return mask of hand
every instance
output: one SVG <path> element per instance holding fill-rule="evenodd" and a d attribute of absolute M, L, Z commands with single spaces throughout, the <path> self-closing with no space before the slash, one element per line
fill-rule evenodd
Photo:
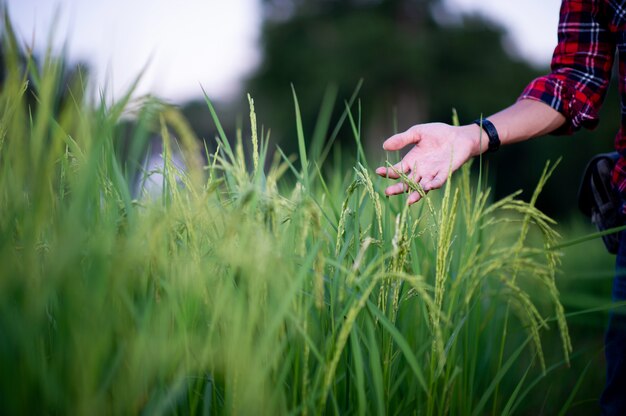
<path fill-rule="evenodd" d="M 415 125 L 403 133 L 396 134 L 388 139 L 383 143 L 383 148 L 388 151 L 400 150 L 408 145 L 414 145 L 401 161 L 390 167 L 380 167 L 376 169 L 376 173 L 384 177 L 395 179 L 400 178 L 399 172 L 406 174 L 411 180 L 419 184 L 425 192 L 439 188 L 444 184 L 450 173 L 458 169 L 471 157 L 479 153 L 480 126 L 474 125 L 456 127 L 441 123 L 432 123 L 428 124 Z M 398 182 L 385 189 L 386 195 L 395 195 L 407 192 L 409 188 L 404 182 Z M 415 191 L 409 194 L 407 203 L 412 204 L 420 200 L 421 195 Z"/>

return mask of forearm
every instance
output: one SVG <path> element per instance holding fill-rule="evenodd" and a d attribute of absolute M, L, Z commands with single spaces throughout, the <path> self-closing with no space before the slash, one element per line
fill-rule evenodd
<path fill-rule="evenodd" d="M 502 145 L 507 145 L 550 133 L 562 125 L 565 121 L 565 117 L 560 113 L 543 102 L 526 99 L 517 102 L 511 106 L 487 118 L 493 123 L 497 130 Z M 487 149 L 488 138 L 486 134 L 480 130 L 479 126 L 475 125 L 469 125 L 462 128 L 468 140 L 472 140 L 472 155 L 476 156 Z"/>

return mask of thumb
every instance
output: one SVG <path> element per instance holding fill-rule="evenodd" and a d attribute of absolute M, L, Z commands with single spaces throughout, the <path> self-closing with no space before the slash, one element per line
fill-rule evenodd
<path fill-rule="evenodd" d="M 383 143 L 383 149 L 388 151 L 392 151 L 399 150 L 410 144 L 417 144 L 420 140 L 420 136 L 418 126 L 414 126 L 404 132 L 396 134 L 392 136 Z"/>

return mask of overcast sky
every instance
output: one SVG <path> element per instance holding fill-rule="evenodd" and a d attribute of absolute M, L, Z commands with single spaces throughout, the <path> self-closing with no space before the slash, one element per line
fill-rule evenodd
<path fill-rule="evenodd" d="M 212 97 L 228 98 L 239 92 L 239 81 L 259 63 L 258 42 L 261 10 L 258 0 L 5 0 L 19 35 L 29 42 L 33 39 L 37 50 L 45 48 L 50 30 L 56 24 L 57 47 L 67 40 L 67 52 L 71 59 L 81 59 L 89 62 L 96 73 L 98 85 L 104 87 L 115 96 L 124 91 L 136 75 L 149 63 L 140 85 L 140 93 L 151 92 L 176 103 L 201 95 L 201 83 Z M 461 13 L 480 13 L 502 24 L 510 33 L 510 42 L 521 56 L 537 65 L 547 64 L 556 43 L 556 29 L 560 0 L 444 0 L 450 8 Z"/>

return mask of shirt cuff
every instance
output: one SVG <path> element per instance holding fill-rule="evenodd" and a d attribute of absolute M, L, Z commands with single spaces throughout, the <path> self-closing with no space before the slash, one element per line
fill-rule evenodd
<path fill-rule="evenodd" d="M 583 92 L 573 88 L 558 75 L 553 74 L 541 77 L 532 81 L 525 89 L 517 100 L 530 99 L 543 102 L 551 107 L 565 116 L 567 122 L 550 134 L 563 135 L 568 135 L 573 133 L 583 127 L 589 129 L 593 129 L 598 125 L 599 119 L 597 112 L 586 95 Z"/>

